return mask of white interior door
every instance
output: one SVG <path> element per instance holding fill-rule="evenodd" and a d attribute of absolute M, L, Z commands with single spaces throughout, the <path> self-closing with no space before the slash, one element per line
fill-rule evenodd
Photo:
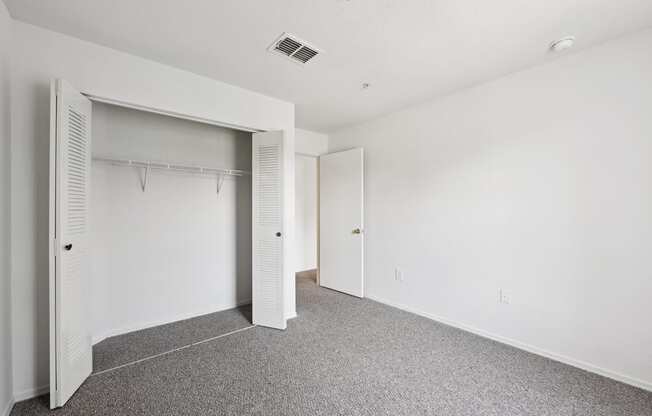
<path fill-rule="evenodd" d="M 252 248 L 253 258 L 252 271 L 253 275 L 252 290 L 252 312 L 254 324 L 280 329 L 286 329 L 286 321 L 284 311 L 284 300 L 283 267 L 285 246 L 284 241 L 283 199 L 284 185 L 283 132 L 279 131 L 253 133 L 252 185 L 253 189 L 253 225 Z"/>
<path fill-rule="evenodd" d="M 89 231 L 88 227 L 91 153 L 91 102 L 63 80 L 53 81 L 51 105 L 50 186 L 50 233 L 51 237 L 50 274 L 50 408 L 62 407 L 92 372 L 92 349 L 89 316 L 89 306 L 87 301 L 89 281 Z"/>
<path fill-rule="evenodd" d="M 320 285 L 332 289 L 359 297 L 363 297 L 363 239 L 363 149 L 359 148 L 320 156 L 320 238 L 319 277 Z"/>

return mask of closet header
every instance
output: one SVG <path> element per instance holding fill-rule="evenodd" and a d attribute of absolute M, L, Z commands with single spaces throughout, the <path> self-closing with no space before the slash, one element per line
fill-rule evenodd
<path fill-rule="evenodd" d="M 253 133 L 263 131 L 258 129 L 257 129 L 235 124 L 222 122 L 206 118 L 159 108 L 132 103 L 120 100 L 95 95 L 88 93 L 81 93 L 93 102 L 98 102 L 141 111 L 187 120 L 205 124 L 213 125 Z"/>

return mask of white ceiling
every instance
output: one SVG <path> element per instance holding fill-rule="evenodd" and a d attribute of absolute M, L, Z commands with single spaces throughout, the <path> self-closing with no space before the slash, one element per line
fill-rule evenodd
<path fill-rule="evenodd" d="M 498 77 L 554 58 L 547 50 L 551 41 L 566 35 L 576 35 L 577 43 L 571 53 L 604 40 L 652 26 L 652 0 L 227 0 L 5 0 L 12 16 L 20 20 L 187 70 L 295 103 L 298 127 L 320 131 L 328 131 L 379 116 L 454 90 Z M 283 32 L 291 32 L 326 51 L 302 67 L 265 50 Z M 372 83 L 369 89 L 361 89 L 362 82 Z"/>

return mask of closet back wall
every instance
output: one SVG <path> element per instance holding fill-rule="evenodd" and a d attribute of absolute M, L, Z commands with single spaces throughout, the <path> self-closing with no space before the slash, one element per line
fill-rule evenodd
<path fill-rule="evenodd" d="M 251 300 L 251 177 L 226 177 L 218 195 L 216 178 L 177 172 L 154 170 L 150 173 L 145 192 L 141 189 L 142 169 L 115 166 L 94 161 L 92 172 L 91 244 L 93 289 L 92 298 L 95 343 L 107 336 L 234 307 Z M 93 107 L 93 155 L 114 158 L 175 162 L 187 164 L 251 170 L 251 134 L 108 105 L 95 103 Z"/>

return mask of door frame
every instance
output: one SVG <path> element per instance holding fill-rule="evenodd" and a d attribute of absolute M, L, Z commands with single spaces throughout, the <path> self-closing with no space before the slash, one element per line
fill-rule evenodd
<path fill-rule="evenodd" d="M 52 393 L 57 390 L 51 388 L 52 381 L 56 382 L 57 364 L 55 360 L 56 356 L 53 352 L 56 351 L 56 335 L 54 330 L 56 322 L 56 297 L 54 291 L 50 288 L 55 287 L 56 259 L 55 261 L 56 245 L 55 233 L 56 227 L 56 183 L 57 179 L 56 174 L 56 136 L 57 98 L 56 93 L 57 87 L 57 83 L 56 79 L 52 79 L 50 83 L 50 109 L 49 176 L 49 205 L 48 238 L 48 261 L 49 285 L 48 289 L 49 303 L 49 371 L 50 410 L 53 408 L 54 399 Z M 54 145 L 55 149 L 51 149 Z"/>
<path fill-rule="evenodd" d="M 149 106 L 93 94 L 82 91 L 80 93 L 93 102 L 98 102 L 126 108 L 177 118 L 196 122 L 206 124 L 253 133 L 262 132 L 284 130 L 280 128 L 268 128 L 262 129 L 249 126 L 233 124 L 214 119 L 207 118 L 185 113 L 181 113 L 156 107 Z"/>
<path fill-rule="evenodd" d="M 150 106 L 94 94 L 83 90 L 78 91 L 92 102 L 97 102 L 191 121 L 253 133 L 272 131 L 282 131 L 286 136 L 289 130 L 279 127 L 267 127 L 263 129 L 251 126 L 235 124 L 215 119 L 206 118 L 188 113 L 183 113 Z M 56 271 L 55 254 L 56 189 L 56 150 L 49 152 L 49 203 L 48 226 L 48 261 L 49 287 L 54 287 Z M 50 123 L 49 146 L 56 146 L 57 78 L 50 78 Z M 56 348 L 53 330 L 56 324 L 55 303 L 54 291 L 50 290 L 48 295 L 49 301 L 49 350 L 54 352 Z M 49 362 L 50 380 L 57 370 L 56 362 L 50 357 Z M 288 235 L 284 224 L 283 236 Z M 297 313 L 293 316 L 285 316 L 286 320 L 295 317 Z M 284 275 L 283 287 L 286 288 L 285 275 Z M 282 261 L 284 262 L 287 255 L 285 252 Z M 49 385 L 47 391 L 52 391 Z M 292 270 L 295 266 L 291 264 Z"/>

